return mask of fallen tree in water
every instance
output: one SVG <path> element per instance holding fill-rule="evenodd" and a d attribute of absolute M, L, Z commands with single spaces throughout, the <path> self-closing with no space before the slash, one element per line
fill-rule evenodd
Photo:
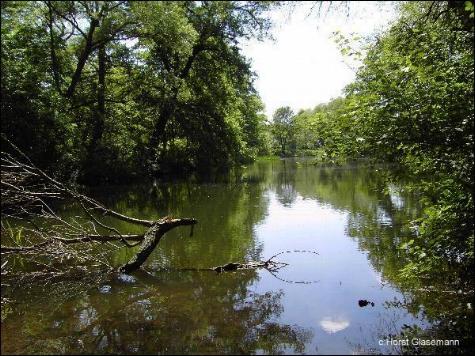
<path fill-rule="evenodd" d="M 167 232 L 179 226 L 191 226 L 191 236 L 197 220 L 193 218 L 178 218 L 166 217 L 154 220 L 145 220 L 129 216 L 108 208 L 98 201 L 55 179 L 33 164 L 15 145 L 3 138 L 11 147 L 11 152 L 1 152 L 1 199 L 1 208 L 2 214 L 1 225 L 2 233 L 1 238 L 2 276 L 18 281 L 53 280 L 83 276 L 89 272 L 101 272 L 113 271 L 129 274 L 141 267 Z M 274 258 L 284 253 L 299 252 L 317 253 L 313 251 L 294 250 L 281 252 L 264 261 L 232 262 L 209 268 L 190 268 L 185 270 L 227 272 L 248 269 L 264 268 L 273 274 L 288 263 L 273 261 Z M 128 262 L 118 267 L 112 266 L 105 256 L 119 248 L 131 248 L 139 245 L 139 249 Z M 141 234 L 126 234 L 105 222 L 107 217 L 148 228 Z M 67 219 L 61 216 L 55 209 L 56 201 L 79 205 L 82 215 Z M 21 254 L 22 260 L 28 262 L 35 267 L 27 271 L 11 271 L 8 257 L 14 257 Z M 97 244 L 107 245 L 107 249 L 96 249 Z M 298 282 L 285 280 L 275 277 L 290 283 L 312 283 L 316 282 Z"/>
<path fill-rule="evenodd" d="M 86 264 L 105 265 L 110 269 L 116 269 L 104 258 L 104 254 L 120 247 L 134 247 L 140 245 L 139 251 L 126 263 L 118 268 L 119 272 L 130 273 L 140 268 L 155 248 L 165 233 L 179 226 L 194 226 L 198 221 L 192 218 L 176 218 L 166 217 L 155 220 L 145 220 L 129 216 L 108 208 L 98 201 L 81 193 L 52 177 L 32 163 L 15 145 L 5 138 L 2 139 L 9 145 L 9 152 L 1 151 L 1 232 L 2 277 L 9 274 L 7 262 L 3 262 L 4 257 L 14 254 L 20 254 L 37 269 L 30 273 L 57 273 L 63 269 Z M 132 224 L 148 227 L 144 234 L 125 234 L 105 222 L 105 217 L 109 217 Z M 66 219 L 60 216 L 54 207 L 59 200 L 80 206 L 82 211 L 82 216 Z M 103 254 L 94 246 L 98 244 L 107 244 L 111 248 Z M 111 243 L 116 241 L 120 246 Z M 71 263 L 65 264 L 65 260 Z"/>

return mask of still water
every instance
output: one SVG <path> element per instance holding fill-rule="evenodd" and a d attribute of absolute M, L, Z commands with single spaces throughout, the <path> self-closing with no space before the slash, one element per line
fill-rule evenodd
<path fill-rule="evenodd" d="M 399 333 L 403 325 L 417 325 L 424 329 L 431 326 L 422 306 L 409 309 L 404 306 L 411 293 L 393 284 L 391 276 L 401 265 L 399 245 L 413 235 L 409 222 L 419 216 L 418 200 L 385 179 L 388 168 L 370 166 L 317 167 L 305 161 L 283 160 L 255 163 L 226 180 L 209 183 L 180 182 L 156 186 L 114 187 L 93 191 L 94 196 L 117 210 L 139 218 L 154 219 L 166 215 L 197 218 L 199 222 L 191 237 L 189 227 L 179 227 L 165 236 L 144 267 L 146 271 L 127 276 L 116 275 L 86 286 L 73 281 L 16 291 L 17 303 L 2 324 L 1 353 L 163 353 L 234 354 L 238 353 L 275 354 L 329 354 L 399 352 L 398 348 L 379 343 L 383 337 Z M 265 260 L 282 251 L 290 251 L 274 258 L 289 265 L 274 273 L 264 269 L 217 273 L 213 271 L 190 271 L 185 268 L 206 268 L 228 263 Z M 122 249 L 113 254 L 112 259 L 117 266 L 132 256 L 133 251 Z M 116 221 L 116 227 L 127 233 L 141 232 L 141 228 Z M 75 213 L 66 205 L 61 211 L 65 215 Z M 375 303 L 360 307 L 360 299 Z"/>

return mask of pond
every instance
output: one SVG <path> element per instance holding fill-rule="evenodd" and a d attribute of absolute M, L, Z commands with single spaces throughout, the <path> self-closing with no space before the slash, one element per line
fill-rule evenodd
<path fill-rule="evenodd" d="M 135 217 L 154 219 L 166 215 L 195 218 L 199 221 L 190 237 L 190 227 L 180 227 L 166 234 L 143 268 L 147 271 L 129 275 L 115 275 L 88 285 L 72 281 L 43 286 L 33 285 L 29 288 L 15 291 L 16 302 L 1 326 L 1 353 L 70 353 L 237 354 L 295 354 L 399 353 L 400 346 L 388 344 L 384 339 L 408 327 L 430 328 L 436 321 L 426 315 L 426 306 L 407 307 L 412 294 L 394 284 L 392 278 L 401 266 L 404 252 L 397 247 L 416 233 L 408 226 L 421 213 L 418 200 L 387 179 L 388 166 L 352 165 L 336 167 L 318 167 L 305 160 L 290 159 L 255 163 L 225 180 L 204 183 L 184 182 L 128 187 L 112 187 L 94 190 L 94 196 L 113 208 Z M 186 268 L 207 268 L 228 263 L 265 260 L 281 252 L 273 259 L 289 264 L 275 272 L 263 269 L 218 273 L 211 271 L 193 271 Z M 125 262 L 134 252 L 123 248 L 111 256 L 116 265 Z M 115 226 L 125 232 L 140 232 L 140 228 L 117 221 Z M 62 215 L 75 215 L 73 207 L 63 206 Z"/>

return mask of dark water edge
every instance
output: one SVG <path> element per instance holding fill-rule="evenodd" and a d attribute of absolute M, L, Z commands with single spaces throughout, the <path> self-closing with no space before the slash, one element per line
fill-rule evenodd
<path fill-rule="evenodd" d="M 190 238 L 189 229 L 181 228 L 167 234 L 145 266 L 148 273 L 139 272 L 132 275 L 100 274 L 45 285 L 38 283 L 14 291 L 2 288 L 2 295 L 14 295 L 16 302 L 1 309 L 7 314 L 1 325 L 1 352 L 7 354 L 67 353 L 208 354 L 295 354 L 399 353 L 470 352 L 473 310 L 467 296 L 429 289 L 434 286 L 431 280 L 421 281 L 418 286 L 407 286 L 398 277 L 398 270 L 405 264 L 405 251 L 397 247 L 414 236 L 410 222 L 422 214 L 418 197 L 404 190 L 404 185 L 411 182 L 400 177 L 396 182 L 389 179 L 394 166 L 353 163 L 343 166 L 316 166 L 303 159 L 286 159 L 277 161 L 258 162 L 215 179 L 191 180 L 129 186 L 108 186 L 90 190 L 91 194 L 116 210 L 137 217 L 155 219 L 166 215 L 198 218 L 199 222 Z M 205 268 L 229 263 L 266 259 L 282 251 L 289 251 L 276 259 L 290 264 L 274 275 L 265 270 L 249 270 L 218 274 L 211 271 L 182 271 L 186 268 Z M 436 347 L 415 345 L 413 340 L 458 340 L 463 344 Z M 108 255 L 112 264 L 119 265 L 134 253 L 130 250 L 120 249 Z M 111 220 L 118 229 L 131 233 L 141 232 L 140 228 Z M 73 217 L 78 211 L 66 204 L 60 208 L 63 215 Z"/>

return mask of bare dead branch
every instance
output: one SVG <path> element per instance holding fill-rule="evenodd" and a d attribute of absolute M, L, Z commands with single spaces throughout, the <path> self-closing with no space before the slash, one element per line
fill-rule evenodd
<path fill-rule="evenodd" d="M 49 175 L 37 166 L 16 146 L 2 135 L 3 140 L 10 145 L 10 152 L 1 152 L 1 183 L 2 237 L 1 256 L 17 255 L 36 266 L 41 266 L 56 273 L 69 267 L 64 261 L 74 260 L 78 269 L 82 263 L 95 263 L 111 268 L 106 255 L 118 247 L 117 241 L 123 247 L 132 247 L 143 244 L 133 260 L 121 267 L 127 274 L 140 267 L 166 232 L 178 226 L 193 225 L 198 222 L 194 219 L 173 219 L 168 217 L 155 221 L 134 218 L 110 209 L 98 201 L 80 193 Z M 119 220 L 149 228 L 144 234 L 128 234 L 120 231 L 103 220 L 106 215 Z M 54 201 L 59 199 L 76 204 L 82 208 L 82 215 L 71 218 L 63 218 L 55 210 Z M 94 247 L 98 244 L 105 244 L 109 247 L 106 251 Z M 97 229 L 104 229 L 111 234 L 102 234 Z"/>

